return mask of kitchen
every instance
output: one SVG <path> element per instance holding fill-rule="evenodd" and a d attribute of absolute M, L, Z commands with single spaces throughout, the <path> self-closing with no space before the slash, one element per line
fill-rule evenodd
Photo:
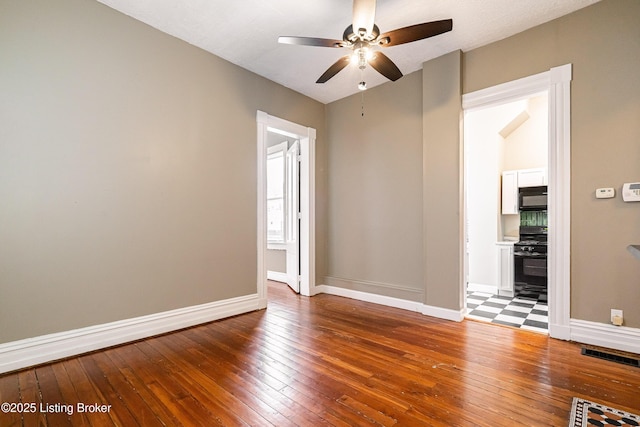
<path fill-rule="evenodd" d="M 548 98 L 545 92 L 530 97 L 491 107 L 466 112 L 464 126 L 465 163 L 466 247 L 465 267 L 467 288 L 466 299 L 466 314 L 468 318 L 547 333 L 548 327 L 546 240 L 548 226 L 546 204 L 548 153 Z"/>

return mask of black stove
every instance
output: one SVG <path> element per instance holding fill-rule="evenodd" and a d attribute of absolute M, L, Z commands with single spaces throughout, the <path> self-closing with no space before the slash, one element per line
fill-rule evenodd
<path fill-rule="evenodd" d="M 530 255 L 534 256 L 538 255 L 542 255 L 546 256 L 547 252 L 547 226 L 520 226 L 520 240 L 514 244 L 514 250 L 523 254 L 521 255 Z"/>
<path fill-rule="evenodd" d="M 515 296 L 520 297 L 547 301 L 547 226 L 520 226 L 520 241 L 514 244 L 514 286 Z"/>

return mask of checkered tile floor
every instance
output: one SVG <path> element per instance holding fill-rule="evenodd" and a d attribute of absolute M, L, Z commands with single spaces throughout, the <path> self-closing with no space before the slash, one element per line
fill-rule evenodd
<path fill-rule="evenodd" d="M 496 295 L 480 292 L 467 292 L 467 318 L 515 327 L 528 330 L 544 333 L 548 333 L 548 307 L 546 302 L 524 298 L 515 298 Z"/>

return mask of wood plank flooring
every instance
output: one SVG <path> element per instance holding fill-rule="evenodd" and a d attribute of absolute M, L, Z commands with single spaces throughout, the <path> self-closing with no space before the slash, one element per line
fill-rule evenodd
<path fill-rule="evenodd" d="M 282 284 L 270 282 L 268 309 L 6 375 L 0 376 L 0 402 L 28 404 L 21 413 L 0 411 L 0 426 L 160 425 L 289 426 L 516 426 L 567 426 L 572 398 L 580 397 L 638 413 L 640 408 L 640 369 L 580 355 L 580 346 L 535 333 L 472 321 L 458 323 L 427 317 L 419 314 L 333 296 L 299 297 Z"/>

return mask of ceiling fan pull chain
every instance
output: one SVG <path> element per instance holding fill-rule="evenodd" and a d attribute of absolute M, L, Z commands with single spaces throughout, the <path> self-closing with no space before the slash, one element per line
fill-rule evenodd
<path fill-rule="evenodd" d="M 364 93 L 366 89 L 366 83 L 364 80 L 364 67 L 360 67 L 360 71 L 361 79 L 360 77 L 361 82 L 359 83 L 358 87 L 361 91 L 361 116 L 363 119 L 364 115 Z"/>

